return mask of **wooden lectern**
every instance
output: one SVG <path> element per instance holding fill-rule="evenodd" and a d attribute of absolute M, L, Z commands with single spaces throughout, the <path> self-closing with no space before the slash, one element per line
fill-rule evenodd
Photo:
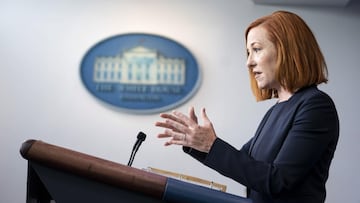
<path fill-rule="evenodd" d="M 138 169 L 92 156 L 50 144 L 37 140 L 28 140 L 22 144 L 20 152 L 23 157 L 28 160 L 27 191 L 26 203 L 76 203 L 80 202 L 93 203 L 131 203 L 135 202 L 148 203 L 166 202 L 183 203 L 218 203 L 222 202 L 227 203 L 251 203 L 251 200 L 242 197 L 186 182 Z"/>

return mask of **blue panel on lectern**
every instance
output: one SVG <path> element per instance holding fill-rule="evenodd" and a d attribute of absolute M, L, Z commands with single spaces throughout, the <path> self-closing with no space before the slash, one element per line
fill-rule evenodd
<path fill-rule="evenodd" d="M 168 178 L 163 198 L 166 202 L 179 203 L 185 203 L 183 202 L 192 203 L 213 203 L 217 202 L 226 203 L 249 203 L 253 202 L 249 199 L 238 196 L 220 191 L 205 187 L 185 182 L 171 178 Z"/>

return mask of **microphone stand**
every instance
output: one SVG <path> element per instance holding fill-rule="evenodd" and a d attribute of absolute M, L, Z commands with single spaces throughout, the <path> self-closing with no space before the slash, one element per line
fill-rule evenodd
<path fill-rule="evenodd" d="M 137 136 L 137 140 L 134 145 L 129 161 L 127 165 L 130 166 L 132 165 L 135 155 L 139 148 L 141 144 L 145 139 L 146 138 L 146 134 L 142 132 L 139 132 Z"/>

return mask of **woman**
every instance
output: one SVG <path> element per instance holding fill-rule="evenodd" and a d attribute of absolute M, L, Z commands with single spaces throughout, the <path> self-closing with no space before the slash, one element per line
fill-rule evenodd
<path fill-rule="evenodd" d="M 239 151 L 218 137 L 211 122 L 207 116 L 204 107 L 201 113 L 204 125 L 199 124 L 193 107 L 190 108 L 188 116 L 176 111 L 170 114 L 164 113 L 160 115 L 165 121 L 156 122 L 156 126 L 165 128 L 164 132 L 158 135 L 159 138 L 171 138 L 164 145 L 183 145 L 183 150 L 207 166 L 232 179 L 248 187 L 248 197 L 252 199 L 254 203 L 324 203 L 326 195 L 325 183 L 328 177 L 330 164 L 337 144 L 339 133 L 339 124 L 337 112 L 334 103 L 328 95 L 317 88 L 318 84 L 327 83 L 327 69 L 325 61 L 314 35 L 304 21 L 298 15 L 285 11 L 278 11 L 270 15 L 257 19 L 247 28 L 245 33 L 247 56 L 247 65 L 250 77 L 252 91 L 258 101 L 276 98 L 277 102 L 266 113 L 255 134 Z"/>

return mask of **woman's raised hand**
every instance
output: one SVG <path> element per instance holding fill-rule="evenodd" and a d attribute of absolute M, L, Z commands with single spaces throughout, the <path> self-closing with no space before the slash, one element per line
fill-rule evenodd
<path fill-rule="evenodd" d="M 192 106 L 189 110 L 189 114 L 188 116 L 182 113 L 174 110 L 171 114 L 165 113 L 160 114 L 160 117 L 166 119 L 163 121 L 159 121 L 155 123 L 155 126 L 166 128 L 164 132 L 158 135 L 159 138 L 171 138 L 165 143 L 165 147 L 166 146 L 174 144 L 193 148 L 199 151 L 205 152 L 209 152 L 216 138 L 216 134 L 211 122 L 207 116 L 204 108 L 202 108 L 201 113 L 203 124 L 199 126 L 198 119 Z"/>

